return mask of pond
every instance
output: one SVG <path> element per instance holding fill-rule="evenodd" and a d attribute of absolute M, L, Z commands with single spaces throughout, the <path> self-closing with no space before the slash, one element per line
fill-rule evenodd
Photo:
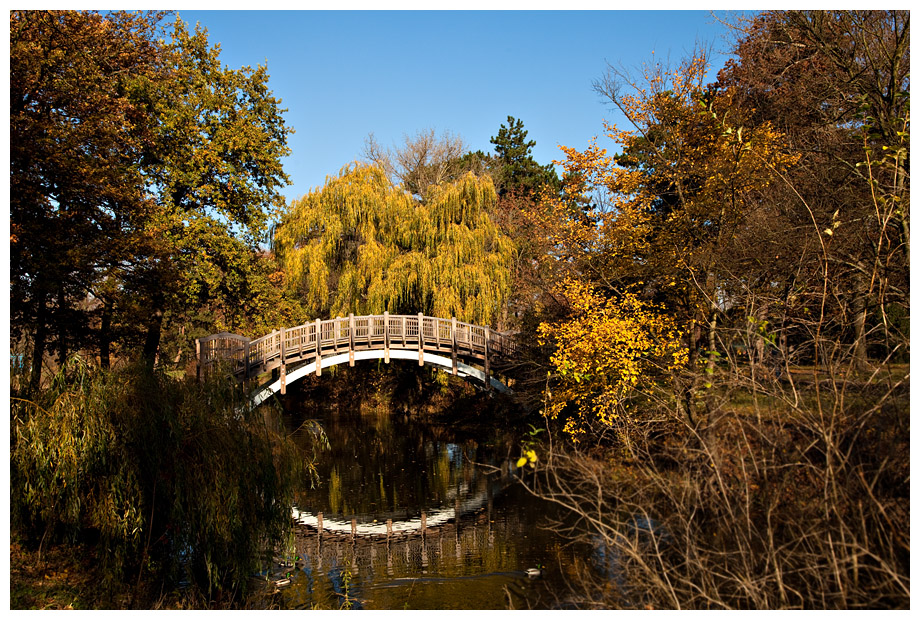
<path fill-rule="evenodd" d="M 514 467 L 520 452 L 520 429 L 502 430 L 502 424 L 476 424 L 474 430 L 384 408 L 286 404 L 286 422 L 294 438 L 306 452 L 316 453 L 316 475 L 300 488 L 293 514 L 297 520 L 294 565 L 286 569 L 291 583 L 283 585 L 280 595 L 286 608 L 417 609 L 458 609 L 555 608 L 566 603 L 567 583 L 586 562 L 591 551 L 567 543 L 552 527 L 553 520 L 566 518 L 554 507 L 532 496 L 516 478 L 527 473 Z M 317 450 L 313 430 L 322 428 L 329 445 Z M 540 576 L 528 575 L 527 569 L 540 569 Z"/>

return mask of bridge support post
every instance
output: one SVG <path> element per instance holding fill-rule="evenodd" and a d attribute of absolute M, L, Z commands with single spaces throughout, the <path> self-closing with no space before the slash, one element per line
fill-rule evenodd
<path fill-rule="evenodd" d="M 424 360 L 424 332 L 423 334 L 424 317 L 422 313 L 418 313 L 418 356 L 419 366 L 424 366 L 423 358 Z"/>
<path fill-rule="evenodd" d="M 353 367 L 354 365 L 355 333 L 355 322 L 353 313 L 349 313 L 349 366 Z"/>
<path fill-rule="evenodd" d="M 486 386 L 487 391 L 491 390 L 490 370 L 489 363 L 489 352 L 490 328 L 485 326 L 484 331 L 484 367 Z"/>
<path fill-rule="evenodd" d="M 279 374 L 280 374 L 281 395 L 286 395 L 286 356 L 285 333 L 285 328 L 281 326 L 280 333 L 280 362 L 281 362 Z"/>
<path fill-rule="evenodd" d="M 452 374 L 456 376 L 458 368 L 457 363 L 457 322 L 456 317 L 452 317 L 451 322 L 451 340 Z"/>
<path fill-rule="evenodd" d="M 322 357 L 321 352 L 321 323 L 320 319 L 315 319 L 315 373 L 317 377 L 321 376 L 321 361 Z"/>
<path fill-rule="evenodd" d="M 384 339 L 385 363 L 389 364 L 390 360 L 389 349 L 390 342 L 389 341 L 389 316 L 388 311 L 384 311 Z"/>

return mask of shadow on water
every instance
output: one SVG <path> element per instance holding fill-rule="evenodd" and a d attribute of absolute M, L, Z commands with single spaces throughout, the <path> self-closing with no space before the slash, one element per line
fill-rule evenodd
<path fill-rule="evenodd" d="M 413 415 L 400 406 L 371 406 L 341 398 L 285 402 L 286 421 L 300 447 L 313 453 L 316 435 L 303 423 L 311 419 L 321 426 L 329 443 L 327 449 L 316 451 L 316 478 L 305 482 L 298 493 L 293 513 L 298 523 L 294 541 L 294 558 L 280 595 L 286 608 L 414 609 L 557 608 L 567 592 L 566 581 L 590 559 L 591 550 L 574 546 L 546 527 L 548 517 L 558 517 L 553 507 L 534 498 L 517 483 L 514 462 L 520 453 L 520 438 L 515 429 L 505 430 L 499 418 L 483 423 L 458 425 L 450 421 L 470 417 L 469 402 L 462 403 L 464 411 L 444 411 L 437 415 Z M 527 568 L 543 567 L 539 578 L 528 577 Z"/>

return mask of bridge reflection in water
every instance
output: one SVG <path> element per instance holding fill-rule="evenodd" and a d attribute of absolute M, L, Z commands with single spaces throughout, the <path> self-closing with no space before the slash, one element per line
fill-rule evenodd
<path fill-rule="evenodd" d="M 310 528 L 300 528 L 295 538 L 295 551 L 301 560 L 291 574 L 291 585 L 282 591 L 288 607 L 337 607 L 389 609 L 410 608 L 504 608 L 509 597 L 519 603 L 525 600 L 532 604 L 538 599 L 549 601 L 553 596 L 547 591 L 534 595 L 533 590 L 547 590 L 546 583 L 529 580 L 520 567 L 519 549 L 515 548 L 528 526 L 519 515 L 504 513 L 496 520 L 489 503 L 474 513 L 426 530 L 424 535 L 415 530 L 412 534 L 369 536 L 336 535 Z"/>
<path fill-rule="evenodd" d="M 577 563 L 588 556 L 586 550 L 577 551 L 548 526 L 561 516 L 554 506 L 536 499 L 515 479 L 524 472 L 513 467 L 520 452 L 520 433 L 514 424 L 498 424 L 491 408 L 501 406 L 499 399 L 486 398 L 456 403 L 457 413 L 410 413 L 403 403 L 364 407 L 361 393 L 351 390 L 323 392 L 348 383 L 348 370 L 335 382 L 317 382 L 316 393 L 287 398 L 288 415 L 283 419 L 296 446 L 314 457 L 314 473 L 295 494 L 293 517 L 299 521 L 289 567 L 278 567 L 289 582 L 280 588 L 278 605 L 289 608 L 446 609 L 503 609 L 509 606 L 551 608 Z M 524 571 L 541 563 L 548 568 L 539 579 L 529 579 Z M 321 428 L 327 441 L 314 453 L 313 429 Z M 460 418 L 483 422 L 458 424 Z"/>
<path fill-rule="evenodd" d="M 464 485 L 448 494 L 453 496 L 453 505 L 424 510 L 416 517 L 399 519 L 392 515 L 384 521 L 380 519 L 359 523 L 356 516 L 349 521 L 325 517 L 322 512 L 315 514 L 294 507 L 293 516 L 295 521 L 316 530 L 319 540 L 324 536 L 348 537 L 353 540 L 359 537 L 391 538 L 399 537 L 423 536 L 433 529 L 437 529 L 450 522 L 458 523 L 463 516 L 487 509 L 487 514 L 491 517 L 494 496 L 499 493 L 512 482 L 511 476 L 512 466 L 510 461 L 506 461 L 500 469 L 501 475 L 491 479 L 483 478 L 478 491 L 470 494 L 468 485 Z"/>

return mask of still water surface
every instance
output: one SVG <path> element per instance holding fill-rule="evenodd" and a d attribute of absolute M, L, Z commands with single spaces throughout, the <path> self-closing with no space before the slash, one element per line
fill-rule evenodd
<path fill-rule="evenodd" d="M 573 576 L 575 565 L 583 565 L 590 551 L 570 545 L 553 531 L 550 520 L 561 517 L 552 506 L 532 497 L 515 478 L 523 473 L 513 466 L 520 453 L 520 435 L 488 425 L 478 425 L 479 431 L 466 431 L 388 411 L 348 411 L 334 406 L 320 412 L 311 406 L 309 413 L 297 410 L 285 416 L 295 438 L 304 450 L 313 451 L 317 445 L 307 428 L 319 424 L 328 440 L 328 447 L 317 451 L 317 476 L 301 488 L 294 513 L 300 522 L 295 539 L 296 565 L 289 570 L 291 583 L 280 592 L 287 608 L 420 609 L 464 609 L 553 608 L 566 604 L 566 578 Z M 540 577 L 527 576 L 527 568 L 543 568 Z M 321 512 L 323 524 L 322 536 L 316 531 Z M 423 513 L 427 524 L 423 535 L 421 526 Z"/>

